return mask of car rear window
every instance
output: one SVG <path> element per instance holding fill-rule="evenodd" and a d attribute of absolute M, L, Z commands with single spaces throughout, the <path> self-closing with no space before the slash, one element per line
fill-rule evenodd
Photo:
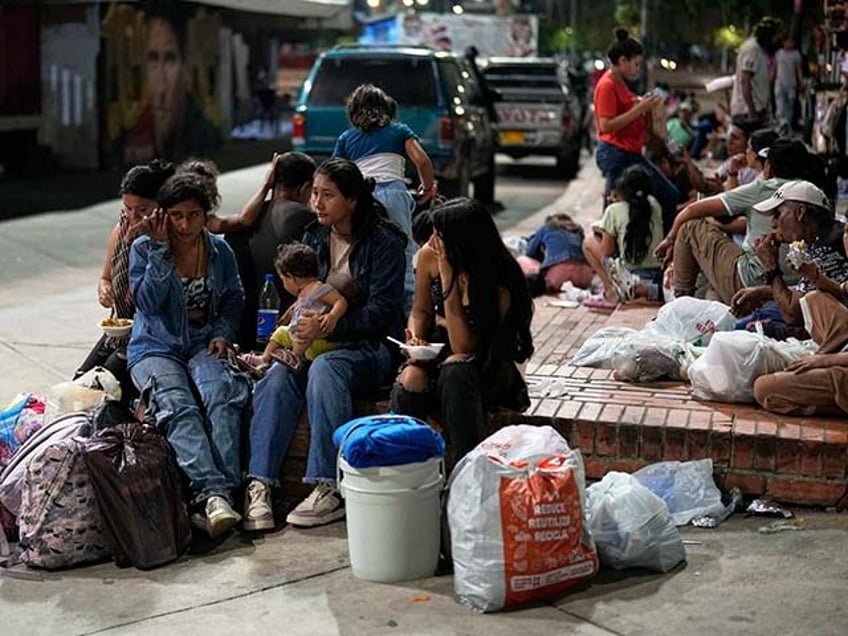
<path fill-rule="evenodd" d="M 525 87 L 552 88 L 560 85 L 557 69 L 553 66 L 503 65 L 505 66 L 495 66 L 485 69 L 484 74 L 488 82 L 496 88 Z"/>
<path fill-rule="evenodd" d="M 317 106 L 332 106 L 343 105 L 350 94 L 360 84 L 371 83 L 381 88 L 392 97 L 403 107 L 434 107 L 438 102 L 432 64 L 429 59 L 413 58 L 386 58 L 328 57 L 323 60 L 317 73 L 309 95 L 309 104 Z"/>

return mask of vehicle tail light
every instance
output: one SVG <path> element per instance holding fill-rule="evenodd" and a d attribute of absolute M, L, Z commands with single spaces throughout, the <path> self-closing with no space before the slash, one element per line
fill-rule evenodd
<path fill-rule="evenodd" d="M 455 139 L 455 129 L 454 122 L 450 116 L 442 116 L 439 120 L 439 146 L 446 147 L 452 146 Z"/>
<path fill-rule="evenodd" d="M 305 143 L 306 127 L 306 116 L 302 114 L 296 114 L 292 116 L 292 143 L 295 145 L 301 145 Z"/>
<path fill-rule="evenodd" d="M 561 119 L 561 128 L 564 130 L 570 131 L 572 126 L 572 118 L 569 112 L 567 110 L 563 112 Z"/>

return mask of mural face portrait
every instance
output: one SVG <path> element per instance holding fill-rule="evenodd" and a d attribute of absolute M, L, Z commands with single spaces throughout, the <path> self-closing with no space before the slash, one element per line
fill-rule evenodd
<path fill-rule="evenodd" d="M 170 22 L 155 16 L 148 22 L 147 42 L 146 81 L 154 116 L 156 146 L 159 150 L 164 147 L 168 139 L 173 136 L 182 118 L 186 100 L 187 86 L 183 55 L 175 32 Z"/>

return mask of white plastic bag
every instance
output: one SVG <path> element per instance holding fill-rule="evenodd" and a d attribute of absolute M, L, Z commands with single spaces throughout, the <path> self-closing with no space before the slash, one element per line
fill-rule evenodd
<path fill-rule="evenodd" d="M 721 494 L 714 482 L 712 460 L 708 458 L 700 460 L 684 462 L 670 461 L 656 463 L 645 467 L 632 474 L 640 483 L 666 503 L 676 526 L 687 525 L 694 518 L 704 516 L 721 516 L 725 509 L 721 500 Z"/>
<path fill-rule="evenodd" d="M 736 320 L 728 306 L 716 301 L 711 301 L 685 296 L 673 300 L 660 308 L 654 321 L 647 324 L 643 332 L 671 337 L 695 345 L 707 345 L 715 332 L 733 330 Z"/>
<path fill-rule="evenodd" d="M 450 528 L 455 590 L 462 602 L 478 610 L 486 612 L 559 594 L 597 573 L 598 561 L 593 541 L 584 523 L 585 479 L 582 458 L 579 451 L 569 449 L 565 440 L 550 427 L 520 425 L 502 428 L 468 453 L 455 468 L 450 478 L 447 511 Z"/>
<path fill-rule="evenodd" d="M 656 334 L 636 333 L 620 342 L 613 355 L 612 366 L 615 370 L 617 379 L 633 382 L 649 382 L 665 378 L 675 380 L 685 379 L 688 368 L 695 359 L 695 348 L 680 340 Z"/>
<path fill-rule="evenodd" d="M 595 542 L 601 564 L 616 570 L 639 567 L 665 572 L 686 559 L 682 538 L 674 524 L 666 504 L 631 475 L 619 472 L 608 472 L 600 482 L 590 485 L 587 490 L 587 524 Z"/>
<path fill-rule="evenodd" d="M 592 334 L 582 345 L 570 362 L 571 365 L 604 368 L 612 368 L 612 361 L 616 351 L 623 341 L 638 333 L 636 330 L 623 327 L 604 327 Z"/>
<path fill-rule="evenodd" d="M 813 341 L 801 342 L 797 340 L 778 341 L 765 336 L 760 332 L 736 331 L 716 334 L 701 357 L 693 363 L 689 370 L 689 376 L 695 398 L 716 401 L 750 403 L 754 402 L 753 385 L 756 379 L 762 375 L 782 371 L 794 360 L 814 353 L 817 346 Z"/>

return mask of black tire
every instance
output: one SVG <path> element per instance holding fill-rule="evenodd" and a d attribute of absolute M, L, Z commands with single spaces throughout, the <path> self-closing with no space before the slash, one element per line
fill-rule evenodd
<path fill-rule="evenodd" d="M 557 172 L 562 178 L 571 179 L 576 176 L 580 166 L 580 147 L 572 148 L 564 155 L 557 156 L 556 161 L 556 168 Z"/>
<path fill-rule="evenodd" d="M 469 193 L 469 188 L 470 182 L 468 165 L 467 162 L 462 162 L 459 167 L 459 174 L 456 179 L 444 180 L 439 181 L 439 194 L 448 199 L 459 197 L 467 197 Z"/>
<path fill-rule="evenodd" d="M 483 174 L 474 179 L 474 197 L 483 203 L 487 204 L 491 204 L 495 202 L 495 187 L 496 171 L 494 153 L 489 159 L 487 171 Z"/>

